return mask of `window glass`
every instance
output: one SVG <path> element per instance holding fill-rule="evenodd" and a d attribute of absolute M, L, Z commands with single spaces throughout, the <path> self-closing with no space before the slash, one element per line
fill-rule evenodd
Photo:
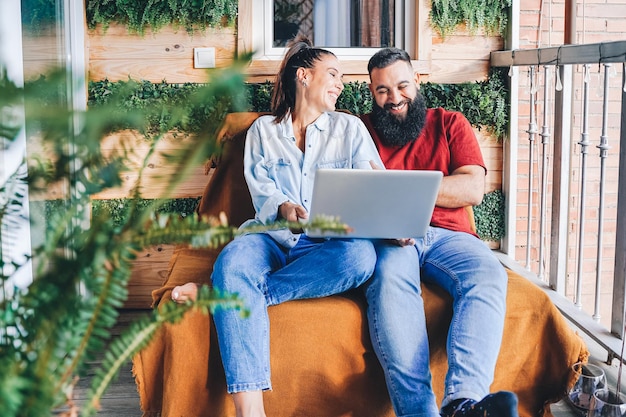
<path fill-rule="evenodd" d="M 396 0 L 275 0 L 273 6 L 273 47 L 283 47 L 291 39 L 299 33 L 306 35 L 316 46 L 333 48 L 338 47 L 364 47 L 377 48 L 389 46 L 396 46 L 394 40 L 394 28 L 396 5 Z"/>

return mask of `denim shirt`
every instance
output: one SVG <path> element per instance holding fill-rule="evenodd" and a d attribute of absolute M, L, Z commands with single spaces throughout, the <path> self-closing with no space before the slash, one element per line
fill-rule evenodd
<path fill-rule="evenodd" d="M 363 122 L 355 116 L 339 112 L 329 112 L 321 114 L 316 121 L 307 127 L 304 153 L 297 147 L 290 113 L 279 123 L 274 123 L 274 116 L 269 115 L 258 118 L 248 130 L 244 153 L 244 175 L 249 189 L 256 214 L 254 219 L 246 221 L 241 227 L 262 224 L 270 224 L 277 220 L 279 205 L 288 201 L 302 206 L 309 212 L 316 169 L 321 168 L 348 168 L 371 169 L 370 161 L 374 161 L 380 167 L 384 167 L 371 137 Z M 274 239 L 286 248 L 291 248 L 297 243 L 299 236 L 286 229 L 268 232 Z"/>

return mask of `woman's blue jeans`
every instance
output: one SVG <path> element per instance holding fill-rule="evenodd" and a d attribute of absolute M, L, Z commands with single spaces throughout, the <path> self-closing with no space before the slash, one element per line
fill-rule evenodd
<path fill-rule="evenodd" d="M 448 370 L 445 380 L 445 391 L 442 406 L 457 398 L 481 399 L 489 393 L 502 338 L 508 277 L 503 267 L 485 244 L 470 234 L 431 227 L 424 238 L 418 240 L 415 246 L 402 247 L 383 241 L 376 242 L 377 262 L 374 276 L 366 287 L 369 326 L 374 349 L 383 367 L 394 410 L 399 417 L 420 416 L 439 417 L 437 402 L 432 390 L 429 362 L 429 347 L 420 281 L 432 283 L 442 288 L 453 297 L 453 314 L 447 338 Z"/>
<path fill-rule="evenodd" d="M 371 241 L 363 239 L 312 239 L 303 234 L 294 248 L 288 249 L 281 246 L 266 233 L 242 235 L 231 242 L 222 250 L 215 263 L 212 278 L 213 286 L 217 289 L 237 294 L 244 302 L 250 314 L 244 319 L 239 311 L 218 308 L 213 315 L 229 393 L 235 392 L 271 389 L 270 370 L 268 306 L 275 305 L 290 300 L 323 297 L 343 292 L 361 285 L 372 275 L 376 261 L 375 251 Z"/>

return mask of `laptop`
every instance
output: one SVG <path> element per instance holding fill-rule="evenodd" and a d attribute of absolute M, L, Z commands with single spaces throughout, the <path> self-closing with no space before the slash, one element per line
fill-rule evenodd
<path fill-rule="evenodd" d="M 351 231 L 346 234 L 323 232 L 318 229 L 305 228 L 305 232 L 312 237 L 377 238 L 420 238 L 424 236 L 430 223 L 443 174 L 439 171 L 409 170 L 324 169 L 318 169 L 315 176 L 309 220 L 314 220 L 318 216 L 333 216 L 350 227 Z"/>

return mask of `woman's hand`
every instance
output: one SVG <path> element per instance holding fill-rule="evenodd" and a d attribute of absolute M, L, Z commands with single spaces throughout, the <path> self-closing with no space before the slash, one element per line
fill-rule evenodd
<path fill-rule="evenodd" d="M 287 201 L 279 206 L 279 216 L 286 220 L 290 222 L 296 222 L 308 219 L 308 214 L 305 208 L 299 205 Z"/>

